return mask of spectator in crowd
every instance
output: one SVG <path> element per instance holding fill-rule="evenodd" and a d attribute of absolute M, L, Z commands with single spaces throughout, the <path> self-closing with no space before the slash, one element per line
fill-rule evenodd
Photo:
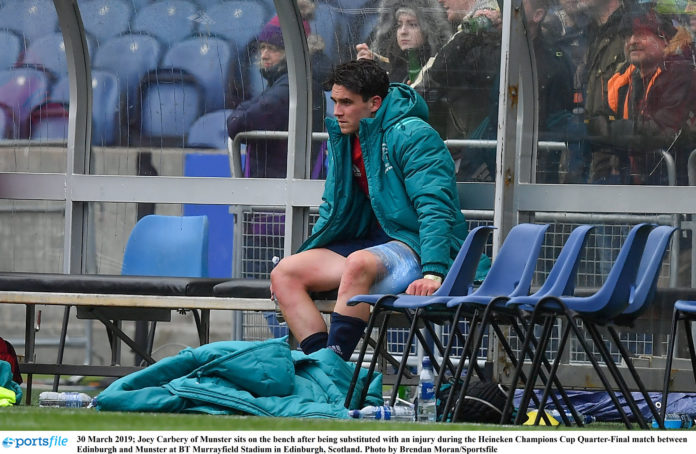
<path fill-rule="evenodd" d="M 497 98 L 497 89 L 494 85 L 499 71 L 501 34 L 499 9 L 495 0 L 485 1 L 463 0 L 439 0 L 446 12 L 448 20 L 457 31 L 450 39 L 423 68 L 413 86 L 427 101 L 431 114 L 431 123 L 443 137 L 450 139 L 476 138 L 476 130 L 490 114 L 492 98 Z M 461 180 L 492 180 L 492 175 L 486 159 L 490 150 L 468 152 L 456 148 L 453 152 L 457 171 L 457 178 Z"/>
<path fill-rule="evenodd" d="M 436 0 L 382 0 L 380 7 L 381 15 L 377 26 L 374 32 L 374 38 L 370 47 L 365 43 L 356 44 L 357 59 L 368 58 L 383 63 L 388 72 L 391 82 L 410 83 L 430 57 L 447 42 L 451 35 L 450 27 L 443 10 Z"/>
<path fill-rule="evenodd" d="M 228 135 L 233 138 L 240 132 L 258 130 L 287 131 L 289 116 L 289 81 L 284 42 L 278 18 L 276 15 L 264 26 L 257 39 L 259 58 L 259 70 L 268 85 L 260 94 L 237 105 L 227 118 Z M 287 139 L 278 140 L 248 140 L 244 176 L 253 177 L 284 178 L 286 174 L 287 160 Z M 313 129 L 321 132 L 324 113 L 324 97 L 320 82 L 324 66 L 323 42 L 320 37 L 311 34 L 311 28 L 308 21 L 314 9 L 314 3 L 309 0 L 300 0 L 300 6 L 304 18 L 303 25 L 312 58 L 313 77 L 316 79 L 312 85 L 313 93 Z"/>
<path fill-rule="evenodd" d="M 584 89 L 584 113 L 589 124 L 587 133 L 591 136 L 603 135 L 601 116 L 606 104 L 608 81 L 621 67 L 625 63 L 624 46 L 624 40 L 619 31 L 621 19 L 626 11 L 621 0 L 584 0 L 582 5 L 592 19 L 586 33 L 590 38 L 584 66 L 580 71 Z M 592 143 L 590 147 L 590 156 L 585 156 L 585 161 L 590 160 L 589 176 L 590 182 L 602 184 L 620 184 L 617 156 L 600 144 Z"/>
<path fill-rule="evenodd" d="M 572 74 L 571 63 L 564 53 L 557 48 L 555 42 L 549 42 L 541 32 L 541 25 L 547 13 L 549 0 L 523 0 L 526 33 L 532 47 L 537 76 L 538 140 L 547 140 L 568 142 L 567 132 L 571 118 L 572 104 Z M 536 172 L 536 183 L 559 183 L 559 172 L 561 161 L 561 154 L 559 150 L 539 149 L 537 153 Z M 498 94 L 499 80 L 497 76 L 492 88 L 488 117 L 480 125 L 476 133 L 476 138 L 495 139 L 496 135 L 498 111 Z M 477 152 L 484 155 L 488 172 L 493 178 L 496 152 L 492 149 L 477 149 L 470 147 L 463 151 L 468 153 Z"/>
<path fill-rule="evenodd" d="M 627 62 L 607 83 L 607 103 L 606 124 L 601 127 L 608 135 L 606 139 L 618 164 L 611 172 L 620 176 L 620 182 L 628 184 L 666 184 L 666 173 L 658 170 L 662 157 L 658 150 L 667 150 L 675 160 L 678 184 L 687 184 L 686 160 L 693 145 L 688 133 L 689 121 L 693 123 L 696 110 L 696 74 L 694 70 L 691 35 L 685 28 L 673 26 L 671 19 L 652 10 L 641 9 L 626 14 L 622 21 L 621 30 Z"/>
<path fill-rule="evenodd" d="M 427 122 L 427 105 L 408 85 L 390 82 L 386 71 L 374 60 L 362 59 L 347 62 L 336 67 L 327 84 L 331 86 L 331 97 L 335 104 L 333 117 L 326 120 L 329 137 L 329 169 L 319 217 L 311 235 L 296 254 L 281 260 L 271 273 L 271 289 L 290 328 L 306 354 L 328 346 L 347 361 L 361 337 L 371 308 L 364 303 L 349 307 L 346 302 L 353 296 L 370 292 L 430 295 L 440 287 L 442 280 L 467 233 L 467 224 L 460 210 L 454 174 L 454 164 L 443 141 Z M 308 292 L 325 291 L 336 288 L 338 295 L 329 331 Z"/>
<path fill-rule="evenodd" d="M 571 62 L 573 73 L 582 65 L 587 49 L 588 35 L 585 33 L 590 19 L 580 0 L 558 0 L 558 4 L 552 6 L 546 15 L 541 25 L 542 33 L 547 42 L 564 53 Z"/>
<path fill-rule="evenodd" d="M 587 166 L 589 152 L 586 137 L 583 76 L 585 57 L 587 53 L 589 37 L 587 31 L 591 19 L 587 11 L 586 4 L 581 0 L 559 0 L 558 5 L 553 6 L 541 24 L 542 33 L 546 42 L 565 56 L 570 64 L 572 76 L 573 102 L 572 115 L 567 124 L 567 133 L 566 138 L 567 148 L 561 155 L 561 169 L 558 183 L 578 183 L 587 181 Z"/>
<path fill-rule="evenodd" d="M 539 140 L 561 141 L 568 142 L 566 134 L 571 117 L 573 106 L 573 72 L 571 60 L 564 51 L 558 47 L 558 43 L 548 40 L 542 33 L 542 24 L 549 8 L 550 0 L 523 0 L 527 34 L 533 48 L 537 74 L 538 136 Z M 561 162 L 561 152 L 557 150 L 538 150 L 536 182 L 554 184 L 559 183 L 559 169 Z"/>

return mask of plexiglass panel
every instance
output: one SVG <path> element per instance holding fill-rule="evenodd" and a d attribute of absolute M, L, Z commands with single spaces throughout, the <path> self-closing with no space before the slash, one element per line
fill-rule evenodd
<path fill-rule="evenodd" d="M 114 152 L 123 155 L 123 149 L 136 149 L 121 166 L 93 166 L 90 172 L 98 174 L 130 174 L 134 168 L 137 175 L 184 175 L 182 164 L 188 153 L 204 149 L 227 150 L 229 138 L 239 137 L 233 152 L 240 154 L 244 164 L 242 175 L 248 177 L 285 177 L 287 164 L 287 138 L 248 137 L 249 131 L 283 131 L 288 135 L 289 93 L 287 66 L 283 37 L 272 1 L 228 0 L 197 2 L 190 0 L 162 0 L 150 2 L 134 2 L 123 0 L 89 0 L 79 5 L 85 28 L 95 45 L 92 55 L 93 94 L 93 144 L 101 146 L 104 153 Z M 311 1 L 301 1 L 305 30 L 312 55 L 315 129 L 322 131 L 325 101 L 320 82 L 330 66 L 324 53 L 324 42 L 314 29 L 317 4 Z M 317 138 L 312 155 L 317 177 L 322 175 L 324 147 Z M 178 168 L 180 173 L 171 173 L 172 168 Z"/>
<path fill-rule="evenodd" d="M 29 0 L 20 2 L 4 2 L 0 9 L 0 152 L 3 156 L 0 171 L 31 172 L 60 172 L 65 170 L 64 164 L 56 169 L 58 161 L 65 161 L 65 149 L 52 153 L 52 157 L 45 157 L 45 150 L 41 145 L 51 142 L 61 144 L 67 139 L 68 117 L 68 100 L 54 97 L 55 82 L 67 76 L 65 47 L 54 4 L 51 0 Z M 24 165 L 25 159 L 32 162 L 29 166 Z"/>
<path fill-rule="evenodd" d="M 604 0 L 559 0 L 548 5 L 548 11 L 541 23 L 541 38 L 557 57 L 563 56 L 571 68 L 572 112 L 564 117 L 548 116 L 555 131 L 567 131 L 564 140 L 569 148 L 561 154 L 560 181 L 569 183 L 679 185 L 688 184 L 688 157 L 694 148 L 693 125 L 695 104 L 693 39 L 687 2 L 637 2 L 615 2 Z M 558 97 L 560 93 L 551 89 L 552 97 Z M 540 104 L 540 131 L 543 125 Z M 543 167 L 541 157 L 537 164 Z M 540 72 L 540 81 L 545 76 Z"/>

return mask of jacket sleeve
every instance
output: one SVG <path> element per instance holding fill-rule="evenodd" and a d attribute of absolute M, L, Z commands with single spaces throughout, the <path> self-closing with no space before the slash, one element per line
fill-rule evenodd
<path fill-rule="evenodd" d="M 232 139 L 240 132 L 256 130 L 277 130 L 282 131 L 288 129 L 289 106 L 289 93 L 287 83 L 280 83 L 269 88 L 254 98 L 239 105 L 228 117 L 227 122 L 228 134 Z"/>
<path fill-rule="evenodd" d="M 334 154 L 331 149 L 332 147 L 330 141 L 328 145 L 329 149 L 327 159 L 327 177 L 325 181 L 324 190 L 322 197 L 322 202 L 318 208 L 319 216 L 312 230 L 313 234 L 321 230 L 327 223 L 332 210 L 334 187 L 334 179 L 333 177 L 335 170 Z"/>
<path fill-rule="evenodd" d="M 433 272 L 445 275 L 451 264 L 451 249 L 455 239 L 455 228 L 459 218 L 463 223 L 456 186 L 454 164 L 451 155 L 436 131 L 424 122 L 407 131 L 403 126 L 397 131 L 398 139 L 396 150 L 398 163 L 403 172 L 404 183 L 407 194 L 416 212 L 419 230 L 419 237 L 421 252 L 422 272 Z"/>

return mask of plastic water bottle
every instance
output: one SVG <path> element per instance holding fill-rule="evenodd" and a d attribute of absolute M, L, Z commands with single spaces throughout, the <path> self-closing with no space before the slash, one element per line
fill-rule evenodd
<path fill-rule="evenodd" d="M 39 407 L 60 407 L 75 408 L 88 407 L 94 399 L 85 393 L 71 392 L 42 392 L 39 397 Z"/>
<path fill-rule="evenodd" d="M 423 360 L 419 380 L 418 391 L 417 420 L 421 422 L 434 422 L 437 420 L 436 409 L 436 400 L 434 386 L 434 376 L 431 362 L 429 357 L 425 357 Z"/>
<path fill-rule="evenodd" d="M 684 413 L 667 413 L 665 417 L 664 423 L 665 429 L 672 429 L 691 428 L 694 423 L 693 417 L 688 414 Z M 652 425 L 653 428 L 658 428 L 659 426 L 657 422 L 653 418 Z"/>
<path fill-rule="evenodd" d="M 582 413 L 578 413 L 578 414 L 584 425 L 592 423 L 596 421 L 595 417 L 591 415 L 586 415 Z M 547 413 L 554 418 L 560 423 L 564 423 L 563 422 L 562 418 L 558 410 L 554 409 L 552 410 L 548 410 Z M 567 411 L 566 410 L 565 414 L 568 419 L 571 423 L 571 424 L 575 424 L 575 420 L 571 412 Z"/>
<path fill-rule="evenodd" d="M 415 414 L 414 410 L 411 406 L 405 405 L 399 405 L 392 407 L 388 405 L 383 405 L 381 406 L 368 406 L 358 410 L 350 410 L 349 413 L 350 417 L 357 419 L 373 419 L 381 421 L 413 421 Z"/>

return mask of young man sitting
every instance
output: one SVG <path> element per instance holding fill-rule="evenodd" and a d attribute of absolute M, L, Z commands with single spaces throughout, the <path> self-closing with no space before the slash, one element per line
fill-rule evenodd
<path fill-rule="evenodd" d="M 435 130 L 427 124 L 428 112 L 425 101 L 407 85 L 395 83 L 390 85 L 387 73 L 373 60 L 357 60 L 338 65 L 328 81 L 334 103 L 334 117 L 325 120 L 329 136 L 329 166 L 319 218 L 311 235 L 297 253 L 281 260 L 271 273 L 271 289 L 292 332 L 306 354 L 328 347 L 345 359 L 349 359 L 363 332 L 371 308 L 366 303 L 348 307 L 347 302 L 354 295 L 370 293 L 405 293 L 417 295 L 430 295 L 439 288 L 467 233 L 467 224 L 459 208 L 453 161 L 447 148 Z M 338 295 L 329 331 L 308 293 L 337 289 Z"/>

